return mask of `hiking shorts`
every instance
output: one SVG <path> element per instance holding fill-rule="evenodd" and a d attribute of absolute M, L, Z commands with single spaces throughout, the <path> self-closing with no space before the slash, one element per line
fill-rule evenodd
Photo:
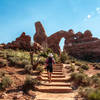
<path fill-rule="evenodd" d="M 52 73 L 53 71 L 53 67 L 51 66 L 47 66 L 47 71 Z"/>

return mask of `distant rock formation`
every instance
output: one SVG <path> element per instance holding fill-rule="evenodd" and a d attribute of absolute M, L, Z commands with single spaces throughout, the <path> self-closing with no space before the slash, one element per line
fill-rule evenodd
<path fill-rule="evenodd" d="M 16 40 L 11 42 L 12 43 L 9 43 L 3 47 L 6 49 L 10 49 L 8 48 L 12 49 L 17 50 L 15 49 L 27 50 L 28 51 L 33 50 L 34 52 L 43 50 L 42 46 L 39 44 L 35 42 L 34 41 L 33 46 L 30 45 L 31 39 L 31 37 L 30 36 L 25 34 L 25 32 L 23 32 L 20 37 L 16 38 Z"/>
<path fill-rule="evenodd" d="M 25 32 L 23 32 L 20 37 L 16 38 L 16 40 L 11 42 L 12 43 L 8 43 L 4 48 L 18 49 L 29 50 L 30 50 L 30 45 L 31 37 L 25 34 Z"/>
<path fill-rule="evenodd" d="M 36 32 L 34 36 L 34 41 L 40 44 L 41 45 L 43 45 L 47 40 L 47 36 L 45 31 L 41 23 L 40 22 L 36 22 L 35 25 Z"/>
<path fill-rule="evenodd" d="M 100 61 L 100 39 L 93 37 L 91 31 L 87 30 L 83 33 L 79 32 L 75 34 L 73 30 L 71 29 L 68 31 L 62 31 L 64 30 L 59 31 L 48 37 L 47 37 L 44 29 L 41 23 L 39 22 L 38 21 L 35 25 L 36 30 L 36 34 L 34 36 L 34 41 L 40 44 L 41 46 L 42 44 L 43 43 L 47 43 L 47 46 L 52 49 L 55 53 L 60 54 L 61 52 L 59 44 L 61 39 L 64 38 L 65 38 L 64 49 L 64 51 L 71 55 L 80 59 L 95 61 Z"/>

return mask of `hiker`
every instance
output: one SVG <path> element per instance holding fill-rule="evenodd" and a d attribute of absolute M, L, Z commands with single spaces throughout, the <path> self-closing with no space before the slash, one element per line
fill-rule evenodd
<path fill-rule="evenodd" d="M 55 63 L 52 53 L 49 53 L 48 57 L 46 61 L 46 67 L 48 75 L 49 82 L 51 82 L 51 75 L 53 71 L 53 64 Z"/>

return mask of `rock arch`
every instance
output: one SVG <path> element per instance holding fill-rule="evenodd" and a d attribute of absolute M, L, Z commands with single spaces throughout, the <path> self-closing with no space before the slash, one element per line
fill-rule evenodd
<path fill-rule="evenodd" d="M 74 33 L 72 29 L 68 31 L 62 31 L 64 30 L 59 31 L 48 37 L 47 36 L 45 31 L 41 23 L 40 22 L 36 22 L 35 24 L 36 32 L 34 36 L 34 41 L 40 44 L 41 45 L 43 45 L 43 43 L 47 43 L 47 46 L 52 49 L 55 53 L 60 54 L 61 52 L 59 44 L 61 40 L 61 38 L 65 38 L 65 45 L 69 45 L 68 44 L 74 41 L 75 34 Z M 65 48 L 66 46 L 63 47 Z"/>
<path fill-rule="evenodd" d="M 84 59 L 85 58 L 88 53 L 90 55 L 88 56 L 92 56 L 94 57 L 90 59 L 93 60 L 99 60 L 100 62 L 100 39 L 93 37 L 92 38 L 92 34 L 91 31 L 87 30 L 83 33 L 79 32 L 75 34 L 74 35 L 74 31 L 71 29 L 68 31 L 64 31 L 62 30 L 55 33 L 48 37 L 47 36 L 45 31 L 41 23 L 40 22 L 36 22 L 35 25 L 36 30 L 36 34 L 34 36 L 34 41 L 40 44 L 41 46 L 44 43 L 46 43 L 48 47 L 52 49 L 55 53 L 60 54 L 61 52 L 60 48 L 59 43 L 62 38 L 65 38 L 64 49 L 64 51 L 69 53 L 69 55 L 76 57 L 80 59 Z"/>

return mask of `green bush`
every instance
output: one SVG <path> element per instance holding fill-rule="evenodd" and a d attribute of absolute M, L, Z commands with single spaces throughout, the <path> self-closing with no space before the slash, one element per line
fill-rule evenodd
<path fill-rule="evenodd" d="M 89 66 L 87 64 L 83 64 L 81 67 L 82 69 L 87 70 L 89 69 Z"/>
<path fill-rule="evenodd" d="M 6 72 L 2 70 L 1 72 L 0 70 L 0 77 L 1 79 L 4 75 L 5 77 Z"/>
<path fill-rule="evenodd" d="M 100 100 L 100 89 L 97 89 L 87 88 L 82 90 L 80 91 L 82 92 L 79 92 L 80 95 L 87 100 Z"/>
<path fill-rule="evenodd" d="M 47 48 L 46 50 L 47 54 L 52 53 L 53 53 L 52 49 L 51 48 Z"/>
<path fill-rule="evenodd" d="M 39 73 L 40 75 L 44 70 L 43 66 L 39 65 L 38 65 L 36 69 Z"/>
<path fill-rule="evenodd" d="M 24 66 L 30 64 L 30 61 L 29 61 L 25 59 L 23 59 L 21 65 Z"/>
<path fill-rule="evenodd" d="M 53 56 L 56 63 L 57 63 L 61 60 L 60 59 L 58 55 L 54 53 Z"/>
<path fill-rule="evenodd" d="M 90 92 L 87 97 L 88 97 L 88 100 L 100 100 L 100 90 L 98 89 L 99 90 L 90 91 Z"/>
<path fill-rule="evenodd" d="M 75 63 L 75 60 L 71 60 L 71 63 Z"/>
<path fill-rule="evenodd" d="M 33 66 L 31 65 L 25 65 L 25 67 L 24 68 L 26 73 L 32 74 L 33 72 Z"/>
<path fill-rule="evenodd" d="M 48 56 L 47 52 L 41 52 L 40 56 L 47 58 Z"/>
<path fill-rule="evenodd" d="M 65 63 L 67 59 L 67 54 L 65 53 L 61 53 L 60 58 L 61 63 Z"/>
<path fill-rule="evenodd" d="M 1 83 L 1 88 L 4 89 L 8 88 L 9 87 L 12 85 L 12 80 L 9 78 L 11 77 L 5 76 L 3 78 L 2 76 Z"/>
<path fill-rule="evenodd" d="M 73 72 L 75 71 L 75 66 L 71 64 L 71 66 L 69 68 L 70 71 Z"/>
<path fill-rule="evenodd" d="M 96 87 L 100 87 L 100 77 L 96 76 L 98 75 L 93 75 L 91 78 L 91 84 L 95 86 Z"/>
<path fill-rule="evenodd" d="M 94 67 L 96 68 L 94 69 L 100 69 L 100 64 L 96 64 Z"/>
<path fill-rule="evenodd" d="M 97 73 L 97 76 L 100 77 L 100 73 Z"/>
<path fill-rule="evenodd" d="M 46 58 L 42 57 L 41 56 L 38 62 L 40 64 L 44 65 L 46 60 Z"/>
<path fill-rule="evenodd" d="M 69 60 L 65 61 L 66 64 L 70 64 L 71 62 L 72 61 L 67 61 Z"/>
<path fill-rule="evenodd" d="M 26 76 L 26 78 L 24 82 L 23 89 L 23 90 L 26 94 L 29 90 L 34 90 L 36 85 L 40 84 L 39 83 L 39 80 L 35 78 L 33 78 L 30 76 Z"/>
<path fill-rule="evenodd" d="M 84 71 L 80 66 L 77 70 L 80 72 L 78 73 L 83 73 Z"/>
<path fill-rule="evenodd" d="M 75 65 L 79 66 L 83 65 L 79 62 L 75 62 Z"/>
<path fill-rule="evenodd" d="M 7 65 L 7 61 L 0 61 L 0 67 L 5 67 Z"/>
<path fill-rule="evenodd" d="M 82 73 L 72 73 L 71 75 L 71 79 L 74 83 L 75 85 L 82 86 L 88 86 L 90 83 L 90 79 L 86 74 Z"/>

